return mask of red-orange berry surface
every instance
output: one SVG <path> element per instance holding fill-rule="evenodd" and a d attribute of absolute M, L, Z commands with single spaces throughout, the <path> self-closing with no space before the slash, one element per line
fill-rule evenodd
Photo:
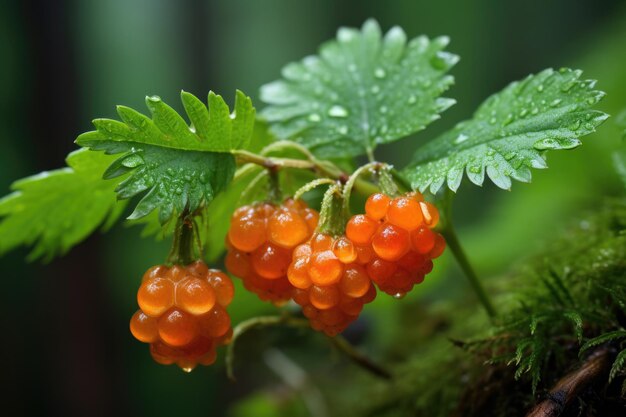
<path fill-rule="evenodd" d="M 310 238 L 317 225 L 319 216 L 318 212 L 308 207 L 303 201 L 289 199 L 279 206 L 268 203 L 259 203 L 240 207 L 233 214 L 227 238 L 227 253 L 225 264 L 229 272 L 242 279 L 246 289 L 257 294 L 260 299 L 279 304 L 286 303 L 291 297 L 292 287 L 287 278 L 287 271 L 291 262 L 293 249 L 298 245 Z"/>
<path fill-rule="evenodd" d="M 186 371 L 190 371 L 199 364 L 211 365 L 216 360 L 216 348 L 229 342 L 232 332 L 229 314 L 225 311 L 234 296 L 234 287 L 229 277 L 219 270 L 210 269 L 201 260 L 186 266 L 175 265 L 171 267 L 161 265 L 150 268 L 144 275 L 142 283 L 137 294 L 137 299 L 140 309 L 131 317 L 130 330 L 134 337 L 142 342 L 150 344 L 150 352 L 155 361 L 162 364 L 176 364 Z"/>
<path fill-rule="evenodd" d="M 419 284 L 432 269 L 432 259 L 440 256 L 445 248 L 445 242 L 442 236 L 432 230 L 437 224 L 439 217 L 437 209 L 429 202 L 425 202 L 421 194 L 414 192 L 393 199 L 381 193 L 371 195 L 366 202 L 365 214 L 355 215 L 348 222 L 346 228 L 346 237 L 356 244 L 356 250 L 359 255 L 360 262 L 365 268 L 369 277 L 373 280 L 381 291 L 399 297 L 410 291 L 415 284 Z"/>
<path fill-rule="evenodd" d="M 372 302 L 376 295 L 376 291 L 360 259 L 356 247 L 351 240 L 343 236 L 335 238 L 321 233 L 316 233 L 305 243 L 295 248 L 292 262 L 288 271 L 289 282 L 295 287 L 292 297 L 294 301 L 302 307 L 303 314 L 308 318 L 313 329 L 334 336 L 341 332 L 359 316 L 364 304 Z"/>

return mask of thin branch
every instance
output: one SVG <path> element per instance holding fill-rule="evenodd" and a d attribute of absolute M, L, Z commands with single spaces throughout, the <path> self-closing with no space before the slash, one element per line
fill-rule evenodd
<path fill-rule="evenodd" d="M 557 417 L 574 401 L 581 392 L 607 374 L 612 362 L 613 353 L 610 348 L 602 348 L 597 350 L 591 355 L 587 359 L 580 368 L 568 374 L 560 380 L 557 383 L 550 391 L 545 399 L 534 407 L 527 415 L 527 417 Z"/>
<path fill-rule="evenodd" d="M 329 337 L 329 339 L 336 348 L 343 353 L 353 362 L 373 375 L 384 379 L 389 380 L 393 377 L 390 371 L 389 371 L 380 365 L 374 362 L 365 354 L 359 351 L 342 336 L 339 335 L 334 337 Z"/>

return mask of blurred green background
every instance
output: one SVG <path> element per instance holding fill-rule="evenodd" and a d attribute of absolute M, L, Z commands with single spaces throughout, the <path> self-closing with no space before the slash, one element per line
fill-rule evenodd
<path fill-rule="evenodd" d="M 572 66 L 583 69 L 608 94 L 600 108 L 615 116 L 626 108 L 626 3 L 616 0 L 497 1 L 256 0 L 206 1 L 131 0 L 77 1 L 9 1 L 0 3 L 0 191 L 3 196 L 14 179 L 62 166 L 77 134 L 91 129 L 90 119 L 115 116 L 116 103 L 142 109 L 145 95 L 156 94 L 179 110 L 178 97 L 181 88 L 203 97 L 212 89 L 232 102 L 236 87 L 257 99 L 259 86 L 277 78 L 282 65 L 312 53 L 342 25 L 359 26 L 369 17 L 377 18 L 384 30 L 399 24 L 410 35 L 450 35 L 450 50 L 463 58 L 452 71 L 457 83 L 446 95 L 459 101 L 443 115 L 443 119 L 414 137 L 380 149 L 379 158 L 403 166 L 419 141 L 425 141 L 468 116 L 482 100 L 511 81 L 548 67 Z M 3 407 L 14 415 L 222 416 L 308 415 L 306 396 L 288 384 L 290 376 L 308 374 L 313 385 L 317 375 L 351 366 L 332 352 L 322 337 L 279 328 L 242 339 L 237 364 L 239 382 L 233 385 L 226 380 L 222 364 L 185 374 L 176 368 L 154 365 L 145 346 L 132 339 L 127 323 L 135 308 L 135 292 L 144 269 L 165 259 L 168 244 L 139 239 L 139 229 L 119 226 L 106 236 L 94 235 L 66 256 L 47 265 L 25 264 L 26 248 L 0 258 L 4 279 L 0 307 Z M 462 186 L 455 204 L 455 217 L 460 237 L 479 273 L 485 277 L 504 276 L 507 270 L 533 252 L 568 223 L 580 210 L 592 210 L 601 198 L 622 192 L 611 165 L 610 152 L 619 146 L 619 130 L 611 118 L 579 150 L 548 155 L 549 170 L 534 173 L 533 185 L 514 183 L 512 194 L 491 187 Z M 377 358 L 384 358 L 397 327 L 399 308 L 457 294 L 461 302 L 472 302 L 472 296 L 454 263 L 447 254 L 436 263 L 436 270 L 423 285 L 401 302 L 379 297 L 347 335 Z M 230 310 L 235 322 L 273 309 L 240 291 Z"/>

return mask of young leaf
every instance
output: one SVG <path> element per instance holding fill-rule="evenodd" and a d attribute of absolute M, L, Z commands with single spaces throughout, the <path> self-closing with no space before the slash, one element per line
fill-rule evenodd
<path fill-rule="evenodd" d="M 69 167 L 42 173 L 16 181 L 12 186 L 14 192 L 0 200 L 0 255 L 20 245 L 34 245 L 28 259 L 43 258 L 47 260 L 64 253 L 91 233 L 99 226 L 110 227 L 120 216 L 125 206 L 125 202 L 117 202 L 114 191 L 117 182 L 101 180 L 102 172 L 113 160 L 109 156 L 85 150 L 78 150 L 68 155 L 66 160 Z"/>
<path fill-rule="evenodd" d="M 94 144 L 106 141 L 153 145 L 181 150 L 195 151 L 228 152 L 232 150 L 247 148 L 253 132 L 255 117 L 255 111 L 250 98 L 240 91 L 236 91 L 235 109 L 232 114 L 221 96 L 210 92 L 208 98 L 208 107 L 192 94 L 183 91 L 180 96 L 191 123 L 191 126 L 173 109 L 156 96 L 146 97 L 146 104 L 152 115 L 152 119 L 128 107 L 118 106 L 117 110 L 122 121 L 107 119 L 95 119 L 93 123 L 97 130 L 81 134 L 76 142 L 83 147 L 93 147 Z"/>
<path fill-rule="evenodd" d="M 454 191 L 458 189 L 465 171 L 470 181 L 477 185 L 482 185 L 485 174 L 500 188 L 507 189 L 511 188 L 511 178 L 528 183 L 531 178 L 530 168 L 546 168 L 543 152 L 547 150 L 572 149 L 580 145 L 578 138 L 593 132 L 609 115 L 591 108 L 605 95 L 602 91 L 594 90 L 595 80 L 580 80 L 581 71 L 566 69 L 555 71 L 549 69 L 507 86 L 504 90 L 488 98 L 479 108 L 472 119 L 460 123 L 455 127 L 417 150 L 413 162 L 404 171 L 414 189 L 424 190 L 428 188 L 435 194 L 447 181 L 447 186 Z"/>
<path fill-rule="evenodd" d="M 407 43 L 406 34 L 398 27 L 394 27 L 383 37 L 378 22 L 368 19 L 360 30 L 349 28 L 340 28 L 336 39 L 325 44 L 320 48 L 319 55 L 306 57 L 300 62 L 289 64 L 281 71 L 284 78 L 261 87 L 261 99 L 271 105 L 261 112 L 278 138 L 300 142 L 322 156 L 347 157 L 372 152 L 376 145 L 394 141 L 423 129 L 456 101 L 438 97 L 453 83 L 453 77 L 445 74 L 458 60 L 457 56 L 443 51 L 449 40 L 445 37 L 430 40 L 423 36 L 414 39 Z"/>
<path fill-rule="evenodd" d="M 129 176 L 115 188 L 119 199 L 127 199 L 145 192 L 144 196 L 128 219 L 140 219 L 159 208 L 158 219 L 163 225 L 175 214 L 187 210 L 192 212 L 210 202 L 231 180 L 235 167 L 235 160 L 229 151 L 248 147 L 253 132 L 255 111 L 249 98 L 238 91 L 233 116 L 229 111 L 228 107 L 220 96 L 209 92 L 208 107 L 193 95 L 185 92 L 181 93 L 183 104 L 193 126 L 188 126 L 181 116 L 157 97 L 147 97 L 146 102 L 152 114 L 152 119 L 126 107 L 118 106 L 118 112 L 123 122 L 105 119 L 94 120 L 96 131 L 88 132 L 79 136 L 76 143 L 94 150 L 103 150 L 108 154 L 124 153 L 108 167 L 103 178 L 111 179 L 130 172 Z"/>

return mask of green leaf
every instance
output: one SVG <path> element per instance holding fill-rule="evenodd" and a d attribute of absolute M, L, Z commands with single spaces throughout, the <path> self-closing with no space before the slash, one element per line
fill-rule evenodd
<path fill-rule="evenodd" d="M 582 354 L 586 351 L 593 347 L 609 342 L 618 340 L 626 338 L 626 330 L 616 330 L 618 331 L 613 331 L 605 333 L 597 337 L 591 339 L 586 342 L 580 349 L 580 354 Z"/>
<path fill-rule="evenodd" d="M 192 125 L 188 126 L 181 116 L 157 97 L 147 97 L 146 102 L 152 114 L 152 119 L 129 108 L 120 106 L 118 112 L 123 122 L 99 118 L 93 122 L 97 130 L 80 135 L 76 142 L 93 150 L 102 150 L 109 154 L 123 154 L 104 171 L 104 178 L 110 179 L 129 173 L 131 174 L 114 189 L 120 199 L 126 199 L 146 193 L 128 219 L 140 219 L 158 208 L 158 221 L 164 225 L 172 216 L 185 210 L 192 212 L 207 205 L 231 180 L 235 169 L 235 159 L 229 151 L 248 147 L 253 133 L 255 112 L 250 99 L 238 91 L 235 104 L 235 112 L 231 115 L 227 106 L 221 97 L 209 92 L 208 107 L 193 95 L 182 91 L 181 98 Z"/>
<path fill-rule="evenodd" d="M 188 151 L 144 144 L 140 145 L 129 142 L 102 141 L 92 143 L 91 150 L 103 150 L 107 153 L 124 153 L 121 157 L 114 161 L 104 173 L 105 180 L 129 173 L 128 177 L 118 184 L 115 189 L 119 199 L 128 199 L 140 194 L 145 194 L 128 219 L 139 219 L 158 209 L 160 223 L 165 224 L 175 215 L 185 210 L 192 212 L 208 204 L 232 179 L 235 168 L 235 160 L 232 154 L 225 153 Z"/>
<path fill-rule="evenodd" d="M 319 51 L 319 56 L 308 56 L 301 61 L 287 65 L 282 72 L 284 78 L 261 87 L 261 99 L 270 105 L 262 112 L 262 116 L 271 123 L 271 128 L 278 138 L 298 141 L 322 156 L 347 157 L 371 152 L 378 144 L 392 142 L 423 129 L 456 101 L 439 97 L 453 82 L 453 77 L 445 74 L 458 60 L 457 56 L 442 50 L 450 42 L 446 36 L 430 40 L 424 35 L 407 42 L 407 36 L 400 27 L 393 27 L 383 37 L 378 22 L 368 19 L 361 29 L 339 28 L 337 39 L 324 44 Z"/>
<path fill-rule="evenodd" d="M 232 114 L 221 96 L 210 92 L 208 98 L 208 107 L 192 94 L 182 91 L 181 98 L 184 108 L 191 122 L 191 126 L 173 109 L 156 96 L 146 97 L 146 104 L 152 115 L 152 119 L 128 107 L 118 106 L 117 110 L 122 121 L 107 119 L 97 119 L 92 122 L 97 130 L 81 134 L 75 142 L 84 147 L 93 147 L 96 143 L 107 141 L 152 145 L 180 150 L 196 151 L 227 152 L 238 149 L 245 149 L 249 145 L 254 126 L 255 111 L 250 98 L 240 91 L 236 91 L 235 109 Z"/>
<path fill-rule="evenodd" d="M 566 69 L 555 71 L 548 69 L 538 74 L 529 76 L 524 80 L 512 83 L 500 92 L 489 97 L 479 108 L 472 119 L 460 123 L 455 127 L 417 150 L 412 163 L 404 171 L 414 189 L 436 192 L 446 183 L 451 190 L 457 191 L 465 172 L 472 183 L 482 186 L 485 174 L 501 189 L 511 189 L 511 178 L 524 182 L 531 182 L 531 168 L 547 168 L 543 153 L 547 150 L 572 149 L 580 145 L 578 138 L 593 132 L 609 115 L 591 108 L 603 98 L 604 93 L 594 89 L 595 80 L 580 80 L 581 71 Z"/>
<path fill-rule="evenodd" d="M 625 363 L 626 363 L 626 349 L 621 351 L 620 351 L 615 360 L 611 368 L 609 375 L 609 383 L 621 372 L 623 372 Z"/>
<path fill-rule="evenodd" d="M 114 191 L 117 182 L 101 180 L 102 171 L 113 161 L 109 156 L 84 150 L 78 150 L 68 155 L 66 160 L 69 167 L 42 173 L 16 181 L 12 184 L 13 193 L 0 200 L 0 255 L 23 244 L 35 246 L 28 257 L 32 260 L 42 258 L 48 260 L 67 251 L 85 238 L 101 225 L 105 228 L 110 227 L 120 216 L 125 206 L 124 202 L 117 202 Z"/>

